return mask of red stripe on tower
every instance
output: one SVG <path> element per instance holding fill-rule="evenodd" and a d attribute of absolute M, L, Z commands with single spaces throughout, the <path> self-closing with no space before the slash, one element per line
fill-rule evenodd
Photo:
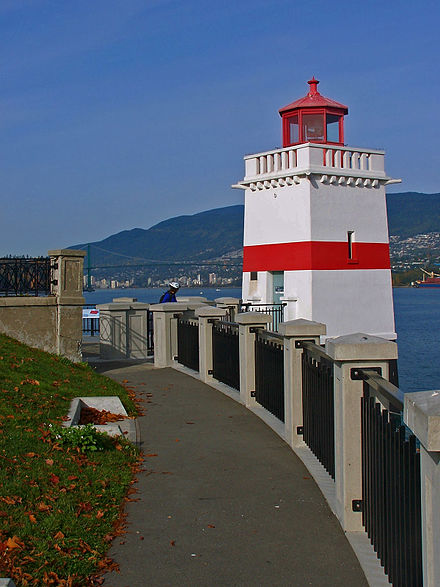
<path fill-rule="evenodd" d="M 307 241 L 299 242 L 244 246 L 243 271 L 247 272 L 254 271 L 336 270 L 390 269 L 389 243 L 365 243 L 359 242 L 353 243 L 352 258 L 349 258 L 349 254 L 347 242 Z"/>

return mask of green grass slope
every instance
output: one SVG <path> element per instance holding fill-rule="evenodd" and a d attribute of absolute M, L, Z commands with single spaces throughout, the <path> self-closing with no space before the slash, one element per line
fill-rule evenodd
<path fill-rule="evenodd" d="M 11 576 L 18 585 L 78 585 L 93 584 L 87 578 L 112 564 L 106 555 L 127 489 L 131 483 L 138 453 L 134 446 L 123 440 L 113 440 L 100 436 L 104 449 L 96 452 L 81 452 L 76 448 L 64 444 L 50 431 L 62 422 L 74 396 L 118 395 L 129 413 L 134 414 L 136 409 L 125 388 L 94 372 L 86 364 L 74 364 L 67 360 L 26 346 L 0 334 L 0 562 L 1 576 Z"/>

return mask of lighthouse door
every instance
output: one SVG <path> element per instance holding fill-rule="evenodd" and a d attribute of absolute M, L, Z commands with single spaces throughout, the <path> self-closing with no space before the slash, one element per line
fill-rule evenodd
<path fill-rule="evenodd" d="M 280 303 L 281 299 L 284 295 L 284 271 L 278 271 L 276 272 L 272 272 L 273 284 L 273 300 L 272 298 L 273 303 Z"/>

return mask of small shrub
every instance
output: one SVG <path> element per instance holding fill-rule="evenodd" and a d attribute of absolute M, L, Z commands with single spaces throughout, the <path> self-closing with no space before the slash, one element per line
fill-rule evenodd
<path fill-rule="evenodd" d="M 94 451 L 101 451 L 109 446 L 108 438 L 106 434 L 98 432 L 90 422 L 89 424 L 79 427 L 71 427 L 51 426 L 50 431 L 51 437 L 60 444 L 72 447 L 73 448 L 78 448 L 81 452 Z"/>

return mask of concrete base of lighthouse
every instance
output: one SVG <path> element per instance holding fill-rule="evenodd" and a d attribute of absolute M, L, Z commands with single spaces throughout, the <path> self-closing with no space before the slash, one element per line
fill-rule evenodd
<path fill-rule="evenodd" d="M 362 332 L 392 340 L 397 338 L 394 327 L 393 303 L 390 270 L 379 270 L 297 271 L 284 271 L 284 292 L 274 300 L 273 273 L 266 271 L 252 273 L 248 272 L 243 274 L 243 300 L 255 303 L 273 303 L 279 301 L 285 304 L 284 320 L 303 318 L 327 324 L 327 337 L 335 337 L 356 332 Z"/>

